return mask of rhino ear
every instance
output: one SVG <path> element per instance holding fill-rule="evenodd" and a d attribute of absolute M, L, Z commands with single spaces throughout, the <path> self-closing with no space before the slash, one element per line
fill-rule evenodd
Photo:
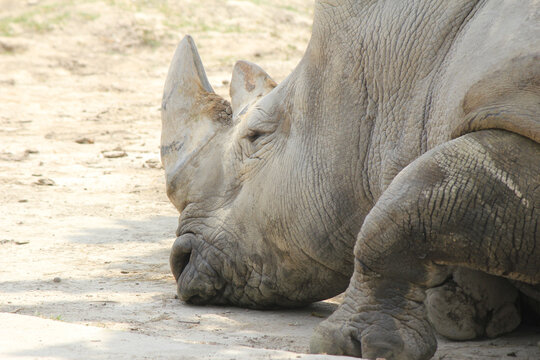
<path fill-rule="evenodd" d="M 233 118 L 237 116 L 243 109 L 247 105 L 255 101 L 268 93 L 278 85 L 262 68 L 255 64 L 247 61 L 238 61 L 235 65 L 233 71 L 230 89 L 231 102 L 233 114 Z"/>

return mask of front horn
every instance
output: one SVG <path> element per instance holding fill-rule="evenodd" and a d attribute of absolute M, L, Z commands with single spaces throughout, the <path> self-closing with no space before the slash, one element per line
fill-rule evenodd
<path fill-rule="evenodd" d="M 176 50 L 170 66 L 164 88 L 161 111 L 162 122 L 161 143 L 161 160 L 165 170 L 167 183 L 167 194 L 175 206 L 181 211 L 184 201 L 185 194 L 189 189 L 183 189 L 186 176 L 183 176 L 191 165 L 192 159 L 215 135 L 219 130 L 231 124 L 231 106 L 226 100 L 215 94 L 208 80 L 195 44 L 191 36 L 187 35 L 180 43 Z"/>

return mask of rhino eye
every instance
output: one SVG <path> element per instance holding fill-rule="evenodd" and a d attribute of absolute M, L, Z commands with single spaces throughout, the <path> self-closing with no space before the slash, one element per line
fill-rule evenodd
<path fill-rule="evenodd" d="M 265 133 L 261 131 L 253 130 L 249 132 L 246 137 L 247 140 L 252 143 L 256 141 L 260 138 L 265 135 Z"/>

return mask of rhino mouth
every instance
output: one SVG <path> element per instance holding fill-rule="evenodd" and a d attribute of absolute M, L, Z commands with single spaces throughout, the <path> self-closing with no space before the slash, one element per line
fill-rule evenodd
<path fill-rule="evenodd" d="M 183 301 L 193 304 L 226 304 L 227 302 L 224 296 L 226 288 L 226 283 L 221 275 L 215 270 L 217 257 L 212 248 L 208 246 L 201 235 L 191 232 L 186 232 L 178 236 L 172 247 L 170 257 L 170 264 L 171 270 L 176 280 L 178 297 Z"/>
<path fill-rule="evenodd" d="M 301 307 L 319 299 L 306 293 L 306 283 L 310 280 L 302 278 L 298 282 L 298 286 L 291 286 L 283 285 L 281 272 L 287 272 L 284 264 L 273 258 L 264 258 L 264 254 L 246 251 L 239 246 L 240 241 L 231 230 L 221 226 L 207 226 L 196 217 L 188 216 L 186 210 L 177 230 L 177 237 L 172 247 L 170 255 L 170 267 L 176 281 L 178 298 L 188 304 L 201 305 L 231 305 L 257 309 Z M 288 272 L 287 277 L 293 277 L 297 274 Z"/>

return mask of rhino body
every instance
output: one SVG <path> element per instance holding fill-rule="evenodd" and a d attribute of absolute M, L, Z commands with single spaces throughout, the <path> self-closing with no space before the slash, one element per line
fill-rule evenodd
<path fill-rule="evenodd" d="M 434 329 L 454 340 L 496 335 L 513 329 L 520 323 L 519 296 L 536 308 L 540 299 L 540 39 L 540 1 L 535 1 L 321 0 L 316 2 L 312 37 L 302 61 L 279 86 L 260 67 L 242 60 L 235 65 L 231 82 L 231 104 L 213 93 L 193 41 L 188 35 L 176 49 L 163 94 L 161 154 L 166 174 L 167 195 L 181 213 L 170 260 L 181 300 L 197 304 L 230 304 L 255 308 L 302 306 L 347 291 L 343 305 L 317 328 L 311 343 L 311 351 L 386 359 L 430 359 L 436 348 Z"/>

